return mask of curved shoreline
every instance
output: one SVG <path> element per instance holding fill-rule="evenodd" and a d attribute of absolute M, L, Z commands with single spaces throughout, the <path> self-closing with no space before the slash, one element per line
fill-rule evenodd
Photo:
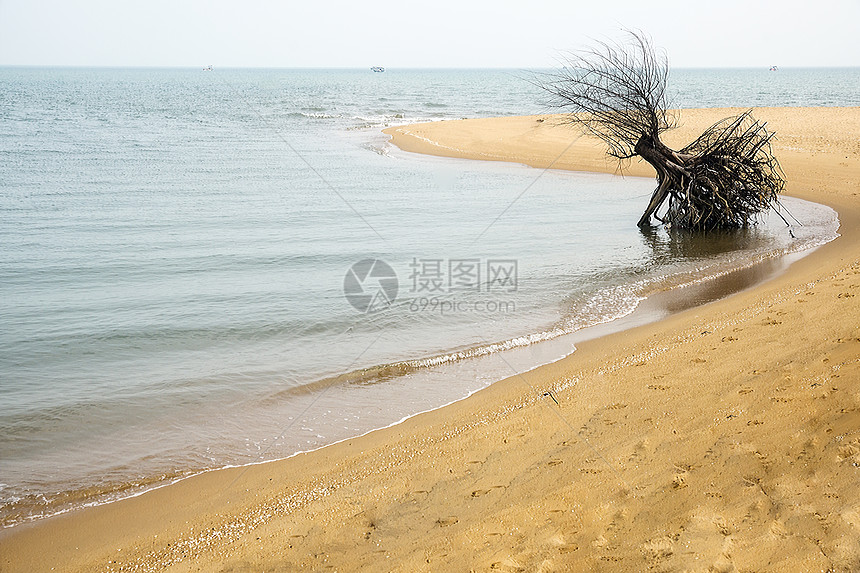
<path fill-rule="evenodd" d="M 369 369 L 402 367 L 416 371 L 465 360 L 477 360 L 497 352 L 520 351 L 538 344 L 572 349 L 562 351 L 542 353 L 556 356 L 516 369 L 517 374 L 511 374 L 512 368 L 507 358 L 508 372 L 490 384 L 507 377 L 519 375 L 564 359 L 575 351 L 577 344 L 662 320 L 675 313 L 723 299 L 773 279 L 785 271 L 792 261 L 807 256 L 836 237 L 820 243 L 779 254 L 771 253 L 758 260 L 754 260 L 737 267 L 700 277 L 669 287 L 663 287 L 640 294 L 633 308 L 615 317 L 570 330 L 561 330 L 556 334 L 543 331 L 451 353 L 387 364 Z M 449 406 L 483 390 L 486 386 L 468 389 L 466 394 L 437 405 L 407 414 L 397 420 L 315 447 L 295 451 L 281 457 L 186 471 L 168 478 L 155 476 L 146 484 L 144 479 L 137 480 L 126 489 L 117 489 L 106 494 L 84 497 L 78 502 L 68 502 L 52 512 L 28 515 L 16 521 L 0 524 L 0 530 L 11 528 L 87 508 L 110 504 L 147 493 L 205 473 L 227 469 L 244 468 L 285 460 L 301 454 L 306 454 L 400 424 L 410 418 Z M 298 390 L 304 392 L 323 389 L 332 384 L 362 382 L 367 369 L 362 369 L 319 380 Z M 515 346 L 510 343 L 532 338 Z M 368 379 L 373 380 L 376 374 L 367 374 Z M 436 361 L 429 365 L 416 363 Z"/>
<path fill-rule="evenodd" d="M 739 568 L 783 568 L 791 564 L 852 566 L 860 553 L 840 540 L 858 533 L 858 474 L 851 464 L 860 461 L 858 310 L 860 269 L 857 108 L 793 109 L 755 114 L 775 122 L 808 112 L 814 116 L 794 135 L 788 128 L 787 147 L 811 147 L 806 151 L 776 148 L 789 182 L 788 194 L 832 206 L 840 215 L 842 236 L 792 265 L 786 273 L 751 290 L 670 316 L 664 320 L 584 343 L 568 358 L 498 383 L 459 402 L 408 419 L 400 424 L 306 454 L 259 466 L 214 471 L 123 501 L 70 513 L 0 533 L 3 570 L 67 569 L 186 570 L 197 556 L 205 568 L 334 565 L 352 569 L 378 562 L 384 550 L 391 566 L 408 570 L 517 567 L 532 569 L 545 562 L 564 568 L 642 568 L 652 559 L 668 564 L 732 563 Z M 531 136 L 537 117 L 431 123 L 468 140 L 475 153 L 499 155 L 499 146 L 474 139 L 507 136 L 515 145 L 507 158 L 545 168 L 558 148 Z M 577 141 L 575 158 L 556 164 L 596 166 L 603 160 L 589 141 Z M 815 514 L 828 520 L 827 531 L 809 527 Z M 723 110 L 695 110 L 704 121 Z"/>
<path fill-rule="evenodd" d="M 540 331 L 447 353 L 360 369 L 316 381 L 301 388 L 283 392 L 310 392 L 322 390 L 331 385 L 357 383 L 374 380 L 380 375 L 372 371 L 395 368 L 402 372 L 421 372 L 454 362 L 480 360 L 497 352 L 504 352 L 505 371 L 484 385 L 465 389 L 465 393 L 438 404 L 407 413 L 394 421 L 384 421 L 378 426 L 310 448 L 302 449 L 274 458 L 180 471 L 170 477 L 154 476 L 150 479 L 137 479 L 123 487 L 122 483 L 103 494 L 94 494 L 90 490 L 79 499 L 59 504 L 50 511 L 25 515 L 14 521 L 0 522 L 0 530 L 10 528 L 86 508 L 113 503 L 171 485 L 204 473 L 233 468 L 241 468 L 285 460 L 300 454 L 306 454 L 348 440 L 359 438 L 369 433 L 399 424 L 412 417 L 439 409 L 466 398 L 501 379 L 526 372 L 568 357 L 582 342 L 661 320 L 674 313 L 727 297 L 767 281 L 785 271 L 790 261 L 804 257 L 833 238 L 829 238 L 820 244 L 789 249 L 785 252 L 772 252 L 729 269 L 698 271 L 695 277 L 678 282 L 675 275 L 669 275 L 675 286 L 652 287 L 646 292 L 641 288 L 636 288 L 638 302 L 618 315 L 577 327 Z M 542 351 L 539 359 L 513 367 L 509 351 L 522 351 L 537 344 L 554 350 Z M 79 492 L 70 489 L 59 494 L 67 499 Z"/>

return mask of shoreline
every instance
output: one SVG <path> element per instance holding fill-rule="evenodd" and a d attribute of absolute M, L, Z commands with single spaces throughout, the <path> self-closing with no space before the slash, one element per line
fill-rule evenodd
<path fill-rule="evenodd" d="M 728 270 L 721 270 L 713 274 L 709 271 L 690 280 L 684 279 L 673 286 L 661 286 L 638 293 L 639 300 L 633 308 L 615 316 L 547 337 L 548 332 L 527 333 L 516 338 L 487 343 L 486 346 L 502 346 L 521 338 L 539 337 L 534 341 L 497 351 L 505 355 L 506 373 L 484 386 L 466 389 L 466 393 L 440 404 L 409 413 L 393 421 L 384 421 L 381 425 L 364 430 L 354 435 L 338 438 L 328 443 L 295 451 L 280 457 L 181 471 L 177 469 L 177 475 L 138 479 L 124 484 L 117 484 L 108 493 L 86 497 L 60 505 L 49 513 L 27 515 L 17 520 L 0 524 L 0 531 L 88 508 L 111 504 L 169 486 L 205 473 L 227 469 L 252 467 L 257 465 L 287 460 L 301 454 L 308 454 L 344 441 L 360 438 L 370 433 L 395 426 L 410 418 L 440 409 L 467 398 L 501 379 L 522 374 L 564 359 L 576 351 L 577 344 L 659 321 L 678 312 L 728 297 L 773 279 L 786 271 L 791 262 L 810 255 L 816 249 L 839 236 L 833 237 L 811 246 L 791 248 L 781 253 L 769 253 Z M 367 368 L 317 380 L 306 387 L 323 391 L 329 384 L 363 382 L 362 376 Z M 509 352 L 524 351 L 537 345 L 546 350 L 528 364 L 518 362 L 516 368 L 511 365 Z M 374 366 L 372 369 L 449 357 L 451 353 Z M 84 490 L 67 490 L 58 495 L 70 498 Z M 479 353 L 464 360 L 479 361 L 486 356 Z M 414 366 L 420 372 L 434 366 Z M 376 379 L 371 375 L 368 379 L 372 384 Z M 471 352 L 471 347 L 460 352 Z"/>
<path fill-rule="evenodd" d="M 694 407 L 707 408 L 693 388 L 709 396 L 710 387 L 690 378 L 690 390 L 662 382 L 639 386 L 626 380 L 666 379 L 665 365 L 635 359 L 640 356 L 660 356 L 675 367 L 670 370 L 675 377 L 709 363 L 674 356 L 687 354 L 720 328 L 732 333 L 731 324 L 748 324 L 775 306 L 790 304 L 806 295 L 804 302 L 833 320 L 834 325 L 815 325 L 819 331 L 846 331 L 838 345 L 849 354 L 840 371 L 857 374 L 857 347 L 850 339 L 857 308 L 856 297 L 838 297 L 851 289 L 834 294 L 829 304 L 819 304 L 801 288 L 835 287 L 836 282 L 858 283 L 860 254 L 858 192 L 857 147 L 846 150 L 854 158 L 841 169 L 843 159 L 821 147 L 812 151 L 788 151 L 788 162 L 776 148 L 789 182 L 788 194 L 832 206 L 839 214 L 842 236 L 796 262 L 780 276 L 734 296 L 677 313 L 663 320 L 585 342 L 566 358 L 497 383 L 449 406 L 412 416 L 401 423 L 307 453 L 255 466 L 211 471 L 125 500 L 28 523 L 0 532 L 3 570 L 37 569 L 52 563 L 64 563 L 72 570 L 84 570 L 110 556 L 129 565 L 116 570 L 146 570 L 151 565 L 172 563 L 178 571 L 193 565 L 182 561 L 176 547 L 184 547 L 190 559 L 192 545 L 181 540 L 198 539 L 194 552 L 211 565 L 247 562 L 259 567 L 280 563 L 335 563 L 340 560 L 348 569 L 373 562 L 373 542 L 384 540 L 388 557 L 399 557 L 404 570 L 432 569 L 432 562 L 452 568 L 501 564 L 498 568 L 525 566 L 530 569 L 546 560 L 578 567 L 601 565 L 600 555 L 613 555 L 634 569 L 652 553 L 664 560 L 683 559 L 680 553 L 669 550 L 696 526 L 708 541 L 697 556 L 714 553 L 714 561 L 739 559 L 738 568 L 753 559 L 751 546 L 743 549 L 742 529 L 726 516 L 704 518 L 696 511 L 679 533 L 666 530 L 671 514 L 688 508 L 662 500 L 670 515 L 645 519 L 654 535 L 647 537 L 633 526 L 633 516 L 647 518 L 638 502 L 663 493 L 646 484 L 654 472 L 636 473 L 630 466 L 630 456 L 657 456 L 661 447 L 674 451 L 686 451 L 651 423 L 609 418 L 632 416 L 631 402 L 657 415 L 664 405 L 654 401 L 653 393 L 678 394 L 670 408 L 693 415 Z M 535 506 L 547 503 L 524 484 L 533 481 L 543 485 L 556 505 L 573 498 L 577 525 L 565 528 L 567 511 L 548 510 L 548 521 L 563 532 L 550 535 L 546 523 L 533 520 L 527 531 L 516 537 L 519 552 L 507 548 L 512 529 L 504 533 L 485 531 L 489 517 L 503 517 L 509 524 L 526 523 Z M 761 527 L 769 537 L 756 536 L 771 544 L 792 542 L 808 564 L 817 558 L 813 546 L 799 539 L 791 519 L 765 519 Z M 704 474 L 700 465 L 677 460 L 659 472 L 669 492 L 684 497 Z M 504 118 L 458 122 L 443 122 L 445 134 L 488 134 L 517 134 L 510 124 L 519 120 L 524 128 L 533 128 L 521 118 Z M 849 565 L 860 555 L 830 539 L 834 530 L 856 534 L 860 520 L 848 510 L 832 511 L 831 532 L 818 541 Z M 538 167 L 557 151 L 551 144 L 516 141 L 543 154 L 519 155 L 516 148 L 507 155 L 474 140 L 468 143 L 483 154 L 524 159 Z M 740 463 L 747 470 L 757 460 L 766 466 L 756 454 L 780 444 L 758 434 L 766 421 L 747 426 L 737 434 L 753 433 L 759 447 Z M 856 506 L 857 475 L 848 473 L 842 484 L 830 488 L 843 507 Z M 783 333 L 776 340 L 761 332 L 758 340 L 769 345 L 799 337 L 798 328 L 786 330 L 784 320 L 770 319 L 773 323 L 754 326 Z M 765 492 L 767 476 L 752 475 L 763 471 L 740 471 L 741 492 L 745 502 L 755 487 Z M 578 140 L 575 148 L 583 155 L 562 164 L 599 164 L 591 143 Z M 426 563 L 419 559 L 425 541 L 404 533 L 405 523 L 418 522 L 433 558 Z M 851 414 L 859 396 L 849 387 L 822 399 L 840 400 Z M 836 448 L 843 460 L 852 460 L 855 436 L 846 431 Z M 750 362 L 748 352 L 719 349 L 730 364 L 725 373 L 735 372 L 731 364 Z M 453 498 L 440 485 L 463 486 L 466 481 L 478 488 Z M 804 400 L 801 395 L 786 402 L 765 400 L 772 411 Z M 507 440 L 489 443 L 488 438 L 511 434 L 521 447 L 512 448 Z M 228 535 L 189 534 L 189 521 L 192 531 L 202 531 L 204 524 Z M 542 393 L 548 388 L 561 403 L 555 412 Z M 820 124 L 812 130 L 847 131 L 846 125 Z M 726 334 L 717 346 L 730 346 L 743 335 Z M 594 499 L 584 494 L 596 484 L 607 493 Z M 271 549 L 290 545 L 289 555 L 267 556 Z M 858 108 L 839 108 L 836 113 L 846 113 L 857 123 Z M 526 428 L 536 435 L 502 432 L 500 428 Z M 719 434 L 719 430 L 702 425 L 695 434 Z M 478 554 L 469 554 L 472 538 L 480 540 Z M 441 487 L 413 488 L 413 482 L 427 482 Z M 707 450 L 695 454 L 672 456 L 699 460 Z M 364 471 L 368 468 L 391 468 L 391 474 Z M 453 536 L 443 557 L 441 539 Z M 809 355 L 803 363 L 810 367 L 821 360 Z M 820 439 L 811 449 L 835 446 Z M 333 524 L 332 532 L 320 527 L 319 520 Z M 778 456 L 765 454 L 771 465 L 779 463 Z M 584 420 L 588 435 L 574 429 Z M 629 430 L 612 439 L 616 426 Z M 716 110 L 693 110 L 704 118 Z M 50 550 L 34 551 L 49 539 Z M 456 142 L 449 145 L 461 151 L 469 146 Z M 577 462 L 581 470 L 560 471 Z M 732 514 L 707 506 L 711 514 Z M 617 539 L 625 530 L 633 542 Z M 505 491 L 506 502 L 500 503 L 498 489 Z M 771 381 L 776 387 L 790 385 L 778 379 Z M 634 443 L 643 433 L 649 443 Z M 734 544 L 733 552 L 724 549 L 729 540 Z M 357 528 L 363 531 L 360 536 L 348 533 Z M 585 442 L 598 444 L 592 452 Z M 511 482 L 498 487 L 489 482 Z M 622 370 L 625 375 L 608 383 Z M 809 110 L 791 108 L 791 114 Z M 832 314 L 836 304 L 843 313 Z M 575 386 L 578 395 L 565 391 Z M 337 531 L 348 541 L 338 541 Z M 598 429 L 589 427 L 596 418 Z M 522 465 L 537 458 L 539 463 Z M 616 401 L 622 395 L 632 399 Z M 744 485 L 748 477 L 754 485 Z"/>
<path fill-rule="evenodd" d="M 792 262 L 811 255 L 815 250 L 837 238 L 814 246 L 769 257 L 720 273 L 645 294 L 632 310 L 620 316 L 586 326 L 554 337 L 511 349 L 518 350 L 537 345 L 569 345 L 572 349 L 559 357 L 536 363 L 503 378 L 520 375 L 565 359 L 576 351 L 575 345 L 660 321 L 676 313 L 721 300 L 770 281 L 787 271 Z M 89 508 L 102 506 L 137 497 L 200 475 L 223 470 L 248 468 L 264 464 L 282 462 L 299 455 L 308 454 L 354 439 L 359 439 L 369 434 L 396 426 L 411 418 L 445 408 L 485 389 L 485 387 L 470 390 L 466 395 L 440 405 L 406 415 L 397 420 L 361 433 L 308 449 L 296 451 L 283 457 L 188 471 L 187 474 L 164 479 L 152 479 L 149 484 L 111 492 L 117 496 L 80 502 L 47 514 L 29 516 L 21 520 L 0 526 L 0 532 L 23 525 L 36 524 L 43 520 Z M 330 384 L 332 379 L 324 379 L 313 384 Z M 345 378 L 358 371 L 337 376 Z"/>

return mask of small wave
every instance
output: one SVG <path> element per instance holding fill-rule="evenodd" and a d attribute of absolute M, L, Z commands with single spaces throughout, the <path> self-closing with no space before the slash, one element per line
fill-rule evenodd
<path fill-rule="evenodd" d="M 290 112 L 286 114 L 287 117 L 313 119 L 342 119 L 346 117 L 345 114 L 329 112 L 322 108 L 317 109 L 315 108 L 304 108 L 303 110 Z"/>
<path fill-rule="evenodd" d="M 620 284 L 612 284 L 599 289 L 583 301 L 571 305 L 557 324 L 546 329 L 486 344 L 476 345 L 418 359 L 400 361 L 361 369 L 316 381 L 310 384 L 282 391 L 278 395 L 313 392 L 333 385 L 346 384 L 375 384 L 411 374 L 420 370 L 440 367 L 551 340 L 590 327 L 610 322 L 631 314 L 647 296 L 664 291 L 712 281 L 733 272 L 749 268 L 760 263 L 814 248 L 835 239 L 838 235 L 834 228 L 839 224 L 835 212 L 831 211 L 820 223 L 828 229 L 822 233 L 821 229 L 803 237 L 802 233 L 791 243 L 776 249 L 769 247 L 762 251 L 732 251 L 716 256 L 710 255 L 695 265 L 636 279 Z"/>
<path fill-rule="evenodd" d="M 372 366 L 325 378 L 306 384 L 279 391 L 268 399 L 277 401 L 290 396 L 308 394 L 338 385 L 368 385 L 381 383 L 424 370 L 443 367 L 552 340 L 588 327 L 612 321 L 630 314 L 644 298 L 636 295 L 637 285 L 625 288 L 613 287 L 602 290 L 588 299 L 585 303 L 577 308 L 574 314 L 547 329 L 521 335 L 494 342 L 469 346 L 449 352 L 413 359 Z"/>
<path fill-rule="evenodd" d="M 389 156 L 390 154 L 388 146 L 383 146 L 371 144 L 366 144 L 362 146 L 362 147 L 379 155 L 384 156 Z"/>
<path fill-rule="evenodd" d="M 333 114 L 320 111 L 321 112 L 300 112 L 299 115 L 311 119 L 341 119 L 345 116 L 341 114 Z"/>
<path fill-rule="evenodd" d="M 426 117 L 408 117 L 405 112 L 396 112 L 398 113 L 374 115 L 356 115 L 349 118 L 354 121 L 360 122 L 346 128 L 349 131 L 354 131 L 374 129 L 380 129 L 395 126 L 433 121 L 433 119 Z"/>
<path fill-rule="evenodd" d="M 148 491 L 180 480 L 199 472 L 189 470 L 168 473 L 127 481 L 67 489 L 52 494 L 21 492 L 16 493 L 3 491 L 3 497 L 0 501 L 0 528 L 8 528 L 24 523 L 69 512 L 79 508 L 96 506 L 139 495 Z"/>

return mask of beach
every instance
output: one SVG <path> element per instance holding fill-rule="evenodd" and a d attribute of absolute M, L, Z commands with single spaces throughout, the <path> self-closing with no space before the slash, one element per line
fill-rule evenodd
<path fill-rule="evenodd" d="M 778 134 L 773 149 L 785 172 L 788 195 L 829 205 L 840 214 L 840 237 L 798 261 L 778 277 L 724 299 L 676 313 L 661 321 L 582 343 L 570 357 L 497 383 L 466 399 L 381 430 L 282 461 L 208 472 L 133 498 L 36 521 L 0 531 L 0 571 L 258 571 L 327 570 L 458 571 L 699 570 L 848 571 L 860 569 L 860 159 L 860 108 L 757 108 L 753 113 Z M 394 144 L 406 151 L 460 158 L 516 162 L 534 167 L 651 176 L 650 168 L 641 163 L 621 164 L 606 158 L 601 144 L 568 128 L 556 115 L 437 122 L 389 128 Z M 678 112 L 682 127 L 666 134 L 666 143 L 678 147 L 721 118 L 745 110 L 703 109 Z"/>

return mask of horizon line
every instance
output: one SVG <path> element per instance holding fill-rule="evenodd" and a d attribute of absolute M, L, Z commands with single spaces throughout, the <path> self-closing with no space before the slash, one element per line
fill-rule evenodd
<path fill-rule="evenodd" d="M 240 70 L 244 69 L 251 70 L 369 70 L 375 66 L 265 66 L 243 65 L 227 65 L 220 67 L 214 64 L 196 65 L 152 65 L 136 64 L 132 65 L 118 64 L 22 64 L 0 63 L 0 68 L 58 68 L 81 69 L 164 69 L 187 70 Z M 384 66 L 385 71 L 392 70 L 526 70 L 533 69 L 540 70 L 557 69 L 559 66 L 537 66 L 531 67 L 511 66 Z M 772 66 L 762 65 L 735 66 L 727 65 L 725 66 L 670 66 L 668 70 L 695 70 L 768 69 Z M 817 65 L 809 66 L 775 65 L 780 69 L 859 69 L 860 65 Z"/>

